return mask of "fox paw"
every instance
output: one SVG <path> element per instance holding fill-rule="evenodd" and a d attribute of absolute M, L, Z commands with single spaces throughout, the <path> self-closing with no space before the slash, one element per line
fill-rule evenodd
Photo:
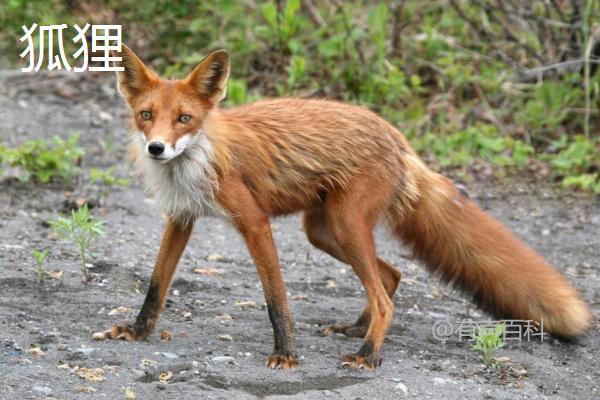
<path fill-rule="evenodd" d="M 149 332 L 145 332 L 141 330 L 134 325 L 128 324 L 123 324 L 121 325 L 115 325 L 106 331 L 94 333 L 92 337 L 93 339 L 98 340 L 113 339 L 131 341 L 137 341 L 145 339 L 148 336 Z"/>
<path fill-rule="evenodd" d="M 274 354 L 269 356 L 266 363 L 266 367 L 273 369 L 289 369 L 294 368 L 299 365 L 298 361 L 296 359 L 293 355 L 283 354 Z"/>
<path fill-rule="evenodd" d="M 343 357 L 341 366 L 343 368 L 347 368 L 366 369 L 371 370 L 375 368 L 380 367 L 382 363 L 382 358 L 377 354 L 371 354 L 367 356 L 364 356 L 356 354 L 350 354 Z"/>
<path fill-rule="evenodd" d="M 334 325 L 330 326 L 322 332 L 326 335 L 330 335 L 336 333 L 343 334 L 348 337 L 353 337 L 364 338 L 367 331 L 367 327 L 362 325 L 346 325 L 336 322 Z"/>

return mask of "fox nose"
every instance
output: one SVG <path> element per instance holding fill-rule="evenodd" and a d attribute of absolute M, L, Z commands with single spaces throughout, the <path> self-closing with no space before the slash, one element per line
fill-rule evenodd
<path fill-rule="evenodd" d="M 160 155 L 164 152 L 165 146 L 160 142 L 156 141 L 148 144 L 148 151 L 151 155 L 155 156 L 159 156 Z"/>

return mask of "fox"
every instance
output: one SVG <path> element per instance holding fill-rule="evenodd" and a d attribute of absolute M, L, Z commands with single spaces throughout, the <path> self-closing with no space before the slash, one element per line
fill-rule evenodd
<path fill-rule="evenodd" d="M 256 267 L 273 332 L 273 346 L 265 367 L 288 370 L 299 365 L 284 281 L 270 226 L 270 218 L 301 212 L 303 228 L 310 244 L 351 267 L 363 285 L 367 306 L 353 324 L 336 323 L 323 331 L 327 334 L 336 333 L 363 339 L 357 352 L 342 356 L 342 367 L 365 369 L 380 368 L 382 343 L 394 317 L 393 297 L 401 280 L 401 271 L 377 255 L 373 232 L 377 224 L 386 224 L 394 238 L 412 250 L 412 254 L 432 273 L 469 296 L 475 304 L 495 317 L 542 322 L 545 331 L 562 338 L 578 338 L 590 328 L 594 317 L 588 305 L 564 275 L 466 196 L 451 180 L 427 167 L 397 128 L 366 107 L 325 99 L 289 98 L 267 99 L 231 108 L 219 107 L 225 97 L 230 70 L 230 55 L 225 49 L 212 52 L 183 79 L 163 79 L 124 44 L 120 54 L 122 71 L 117 72 L 118 89 L 131 110 L 133 123 L 129 152 L 147 191 L 154 197 L 164 217 L 164 230 L 145 300 L 134 323 L 117 324 L 102 332 L 107 339 L 144 340 L 154 331 L 178 263 L 197 220 L 212 215 L 229 221 L 243 238 Z"/>

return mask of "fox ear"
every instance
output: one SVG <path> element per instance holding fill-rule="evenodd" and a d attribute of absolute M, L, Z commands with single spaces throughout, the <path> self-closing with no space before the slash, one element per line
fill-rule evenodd
<path fill-rule="evenodd" d="M 123 67 L 123 71 L 117 71 L 118 83 L 118 88 L 120 93 L 129 100 L 133 96 L 138 94 L 149 87 L 151 83 L 156 77 L 154 73 L 148 68 L 144 64 L 140 59 L 129 47 L 122 45 L 122 50 L 120 53 L 116 53 L 115 56 L 120 56 L 122 61 L 115 63 L 119 67 Z"/>
<path fill-rule="evenodd" d="M 185 79 L 201 97 L 205 98 L 214 105 L 218 103 L 225 98 L 226 94 L 227 81 L 229 76 L 230 69 L 229 58 L 229 53 L 225 50 L 218 50 L 207 56 Z"/>

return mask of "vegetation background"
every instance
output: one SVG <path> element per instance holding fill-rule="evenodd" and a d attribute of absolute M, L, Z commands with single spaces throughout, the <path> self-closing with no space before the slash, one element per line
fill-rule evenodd
<path fill-rule="evenodd" d="M 0 3 L 0 49 L 3 58 L 14 67 L 20 67 L 22 25 L 68 23 L 123 24 L 124 40 L 158 71 L 167 76 L 182 77 L 212 49 L 227 48 L 232 54 L 232 71 L 227 102 L 230 106 L 265 97 L 285 95 L 335 98 L 368 106 L 396 125 L 431 164 L 461 180 L 518 175 L 557 182 L 561 186 L 600 194 L 600 2 L 593 0 L 493 0 L 373 1 L 364 0 L 212 1 L 180 0 L 69 0 L 5 0 Z M 18 148 L 2 152 L 18 164 Z"/>

